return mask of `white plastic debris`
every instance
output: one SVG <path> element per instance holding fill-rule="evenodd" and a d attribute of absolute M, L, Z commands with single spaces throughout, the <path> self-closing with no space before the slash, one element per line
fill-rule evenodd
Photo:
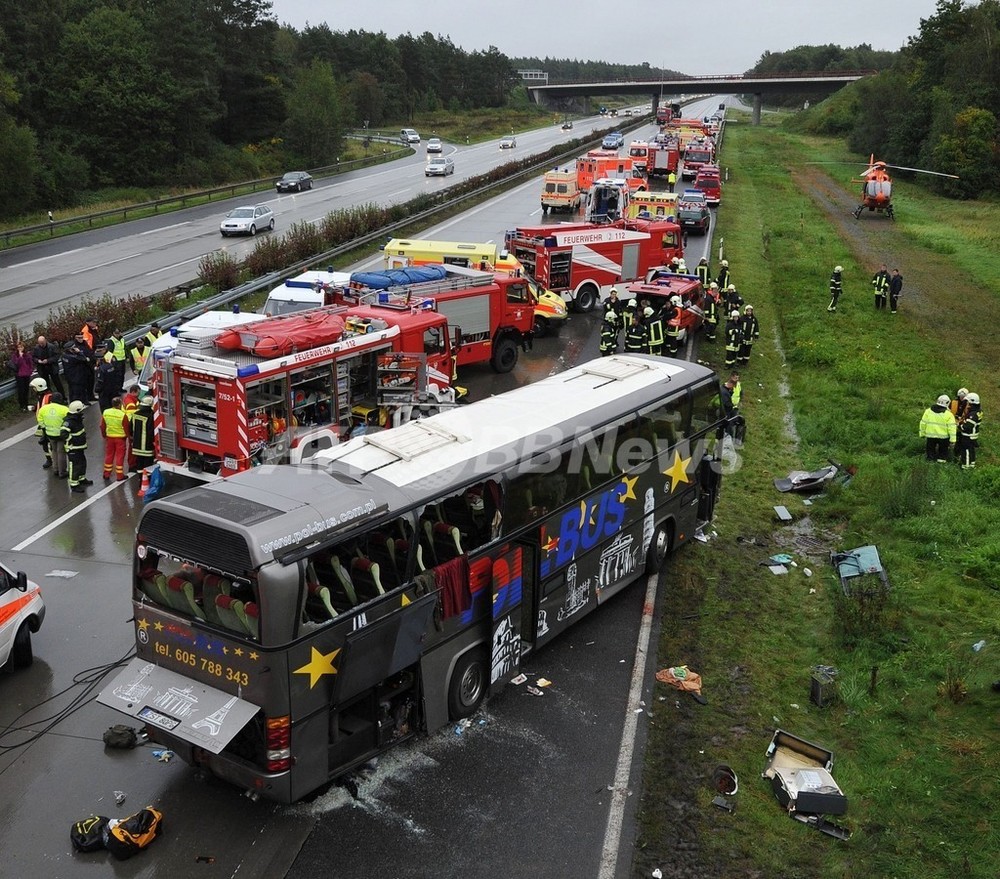
<path fill-rule="evenodd" d="M 811 569 L 807 568 L 803 568 L 803 572 L 806 577 L 812 577 L 812 573 Z"/>
<path fill-rule="evenodd" d="M 78 573 L 77 571 L 61 570 L 57 569 L 49 572 L 44 576 L 49 577 L 67 579 L 74 578 Z"/>

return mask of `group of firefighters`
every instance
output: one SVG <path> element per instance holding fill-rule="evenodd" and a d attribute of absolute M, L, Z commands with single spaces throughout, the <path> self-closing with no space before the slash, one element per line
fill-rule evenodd
<path fill-rule="evenodd" d="M 978 443 L 983 416 L 979 394 L 960 387 L 954 400 L 943 394 L 938 397 L 935 403 L 924 411 L 919 426 L 919 436 L 925 440 L 927 461 L 948 462 L 950 449 L 954 449 L 954 460 L 964 469 L 975 469 Z"/>
<path fill-rule="evenodd" d="M 621 334 L 624 330 L 624 352 L 675 356 L 679 350 L 680 324 L 674 320 L 681 310 L 692 306 L 677 295 L 640 300 L 635 296 L 623 303 L 618 297 L 618 291 L 613 286 L 608 297 L 600 338 L 599 349 L 602 357 L 617 353 Z M 731 368 L 737 365 L 749 366 L 753 344 L 760 338 L 760 325 L 752 305 L 746 304 L 733 282 L 727 259 L 721 261 L 719 273 L 714 281 L 710 281 L 710 270 L 707 258 L 702 258 L 693 273 L 698 277 L 705 294 L 701 303 L 705 341 L 715 342 L 719 323 L 724 317 L 725 366 Z M 669 267 L 672 272 L 687 276 L 688 272 L 683 261 L 675 257 Z"/>
<path fill-rule="evenodd" d="M 127 346 L 119 333 L 115 332 L 103 343 L 95 344 L 96 323 L 88 320 L 72 342 L 63 347 L 62 358 L 71 400 L 67 403 L 57 371 L 40 374 L 29 382 L 35 396 L 36 434 L 45 456 L 43 467 L 59 479 L 67 479 L 71 491 L 82 494 L 93 481 L 87 477 L 87 434 L 83 419 L 85 408 L 98 401 L 101 409 L 100 429 L 104 442 L 103 480 L 125 481 L 126 471 L 137 472 L 152 465 L 154 457 L 153 397 L 140 395 L 140 387 L 136 383 L 124 389 L 125 367 L 129 363 L 137 376 L 141 370 L 148 348 L 159 334 L 156 324 L 133 346 Z"/>

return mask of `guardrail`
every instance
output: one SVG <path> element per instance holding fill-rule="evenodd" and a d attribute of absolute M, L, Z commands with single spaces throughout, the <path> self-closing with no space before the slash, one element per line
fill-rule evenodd
<path fill-rule="evenodd" d="M 5 247 L 18 246 L 10 242 L 17 237 L 29 237 L 48 231 L 51 238 L 75 233 L 107 224 L 100 221 L 128 221 L 129 214 L 136 215 L 158 214 L 162 209 L 166 211 L 183 209 L 191 203 L 206 200 L 211 202 L 215 196 L 234 197 L 241 192 L 252 193 L 273 187 L 276 177 L 269 176 L 253 180 L 234 183 L 212 188 L 187 192 L 182 194 L 59 220 L 52 219 L 47 223 L 0 231 Z M 358 159 L 339 162 L 308 171 L 315 177 L 330 176 L 393 160 L 410 151 L 399 144 L 399 138 L 379 133 L 357 134 L 348 132 L 345 136 L 355 139 L 368 139 L 373 142 L 393 144 L 398 148 Z"/>
<path fill-rule="evenodd" d="M 167 330 L 207 311 L 214 310 L 275 286 L 311 267 L 381 239 L 391 237 L 388 233 L 431 218 L 440 213 L 458 206 L 467 201 L 480 198 L 492 191 L 509 185 L 577 155 L 582 146 L 601 143 L 603 132 L 595 138 L 556 155 L 546 157 L 519 169 L 501 180 L 494 181 L 479 188 L 439 203 L 430 208 L 326 251 L 299 261 L 282 269 L 199 301 L 185 308 L 159 318 L 157 322 L 163 330 Z M 14 379 L 0 382 L 0 401 L 14 397 L 16 390 Z M 145 331 L 137 329 L 122 335 L 127 344 L 133 344 Z"/>

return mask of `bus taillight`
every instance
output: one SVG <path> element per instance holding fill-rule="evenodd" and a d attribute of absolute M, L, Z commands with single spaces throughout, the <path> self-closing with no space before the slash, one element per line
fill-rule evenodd
<path fill-rule="evenodd" d="M 273 718 L 267 718 L 266 725 L 267 771 L 272 772 L 277 772 L 289 770 L 291 765 L 290 748 L 290 715 Z"/>

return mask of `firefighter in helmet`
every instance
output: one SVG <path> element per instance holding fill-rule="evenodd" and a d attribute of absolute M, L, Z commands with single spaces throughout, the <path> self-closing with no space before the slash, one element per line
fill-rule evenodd
<path fill-rule="evenodd" d="M 743 316 L 740 320 L 741 338 L 741 343 L 738 356 L 739 363 L 743 366 L 749 365 L 752 346 L 759 338 L 760 329 L 758 320 L 754 314 L 753 306 L 748 304 L 744 308 Z"/>
<path fill-rule="evenodd" d="M 625 353 L 646 353 L 647 349 L 647 333 L 646 328 L 641 319 L 639 314 L 636 310 L 632 310 L 631 315 L 631 322 L 626 329 L 624 343 L 624 349 Z"/>
<path fill-rule="evenodd" d="M 599 348 L 601 356 L 609 356 L 617 353 L 618 341 L 618 314 L 613 308 L 609 308 L 605 314 L 602 326 L 600 338 Z"/>
<path fill-rule="evenodd" d="M 716 282 L 721 290 L 725 290 L 731 282 L 731 275 L 729 269 L 729 265 L 727 260 L 723 259 L 720 264 L 720 270 L 716 280 Z"/>
<path fill-rule="evenodd" d="M 656 355 L 662 355 L 664 342 L 664 322 L 662 312 L 656 312 L 652 307 L 648 306 L 644 309 L 644 316 L 647 333 L 647 339 L 648 353 Z"/>
<path fill-rule="evenodd" d="M 726 346 L 725 363 L 726 367 L 732 369 L 736 365 L 742 341 L 740 314 L 738 310 L 732 310 L 729 315 L 725 330 L 725 340 Z"/>

